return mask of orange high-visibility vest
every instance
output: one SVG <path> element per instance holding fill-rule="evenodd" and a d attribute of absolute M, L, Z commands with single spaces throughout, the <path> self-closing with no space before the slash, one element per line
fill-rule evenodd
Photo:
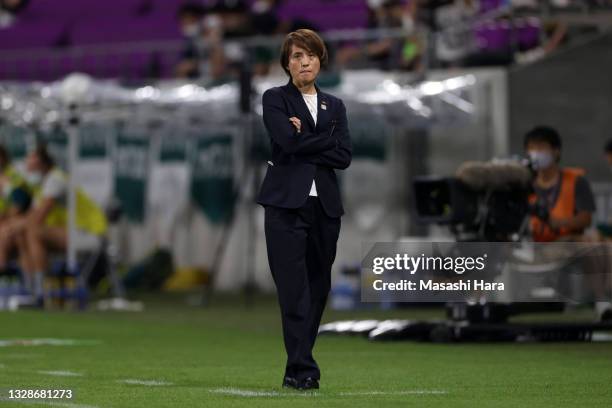
<path fill-rule="evenodd" d="M 575 190 L 577 178 L 584 175 L 585 171 L 579 168 L 563 168 L 561 171 L 561 184 L 559 193 L 554 206 L 549 213 L 550 218 L 558 218 L 565 219 L 573 217 L 575 212 Z M 562 237 L 570 235 L 575 232 L 566 227 L 555 230 L 551 229 L 549 225 L 545 223 L 536 216 L 532 216 L 530 220 L 530 225 L 534 241 L 539 242 L 548 242 L 557 240 Z M 534 192 L 529 198 L 530 204 L 536 204 L 537 196 Z"/>

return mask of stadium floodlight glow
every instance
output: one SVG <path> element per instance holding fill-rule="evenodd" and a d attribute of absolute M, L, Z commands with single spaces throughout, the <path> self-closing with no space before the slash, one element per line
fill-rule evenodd
<path fill-rule="evenodd" d="M 424 105 L 422 101 L 418 98 L 413 96 L 410 96 L 407 101 L 407 105 L 412 109 L 418 114 L 422 116 L 427 118 L 431 116 L 432 114 L 432 110 L 428 107 Z"/>
<path fill-rule="evenodd" d="M 177 94 L 179 98 L 188 99 L 193 96 L 196 92 L 196 90 L 197 86 L 192 84 L 182 85 L 177 91 Z"/>
<path fill-rule="evenodd" d="M 440 95 L 440 99 L 450 104 L 460 110 L 470 114 L 474 113 L 474 105 L 462 98 L 452 93 L 448 92 Z"/>
<path fill-rule="evenodd" d="M 471 75 L 466 75 L 457 77 L 449 78 L 443 81 L 446 90 L 454 90 L 465 87 L 474 85 L 476 82 L 475 76 L 470 74 Z"/>
<path fill-rule="evenodd" d="M 398 84 L 398 89 L 392 86 L 386 85 L 388 86 L 381 86 L 377 89 L 373 91 L 367 92 L 363 92 L 360 94 L 356 95 L 357 99 L 362 102 L 370 104 L 388 104 L 393 103 L 404 100 L 408 97 L 410 90 L 402 90 Z M 386 88 L 390 88 L 393 90 L 391 92 Z"/>
<path fill-rule="evenodd" d="M 356 99 L 361 102 L 368 104 L 384 104 L 393 102 L 389 100 L 389 95 L 383 90 L 378 90 L 369 92 L 364 92 L 361 94 L 356 96 Z"/>
<path fill-rule="evenodd" d="M 135 91 L 135 98 L 138 99 L 142 100 L 147 99 L 155 99 L 159 94 L 159 90 L 151 86 L 146 86 L 141 88 L 140 88 Z"/>
<path fill-rule="evenodd" d="M 54 110 L 50 110 L 52 111 L 47 112 L 45 116 L 45 120 L 49 123 L 52 123 L 57 122 L 60 120 L 60 116 L 58 111 Z"/>
<path fill-rule="evenodd" d="M 14 105 L 14 99 L 9 96 L 3 96 L 1 100 L 1 106 L 3 110 L 10 110 Z"/>
<path fill-rule="evenodd" d="M 238 95 L 238 89 L 236 85 L 228 84 L 223 84 L 214 88 L 209 91 L 201 87 L 203 94 L 208 95 L 207 100 L 222 100 L 228 98 L 233 97 Z"/>
<path fill-rule="evenodd" d="M 407 102 L 408 106 L 417 111 L 422 109 L 424 105 L 420 99 L 414 97 L 410 97 Z"/>
<path fill-rule="evenodd" d="M 439 81 L 428 81 L 421 84 L 419 88 L 422 94 L 425 95 L 430 96 L 439 94 L 445 91 L 445 87 L 443 83 Z"/>
<path fill-rule="evenodd" d="M 80 103 L 86 102 L 91 95 L 92 79 L 89 75 L 81 73 L 74 73 L 69 75 L 62 81 L 60 91 L 60 96 L 63 102 L 67 104 Z"/>
<path fill-rule="evenodd" d="M 22 116 L 24 123 L 31 123 L 33 119 L 33 112 L 30 110 L 25 110 Z"/>
<path fill-rule="evenodd" d="M 51 88 L 49 86 L 45 86 L 41 89 L 40 93 L 41 97 L 45 99 L 46 99 L 52 96 Z"/>
<path fill-rule="evenodd" d="M 400 94 L 402 90 L 400 85 L 395 82 L 395 81 L 389 79 L 385 79 L 382 84 L 382 88 L 390 95 L 395 96 Z"/>
<path fill-rule="evenodd" d="M 465 86 L 465 81 L 464 77 L 452 77 L 454 78 L 449 78 L 443 81 L 445 89 L 450 90 L 455 90 Z"/>

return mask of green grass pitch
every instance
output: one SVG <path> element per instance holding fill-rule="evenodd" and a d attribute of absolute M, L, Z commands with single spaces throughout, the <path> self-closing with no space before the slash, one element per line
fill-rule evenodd
<path fill-rule="evenodd" d="M 312 393 L 285 391 L 280 387 L 285 359 L 281 335 L 279 311 L 274 298 L 259 298 L 248 308 L 240 297 L 214 298 L 212 305 L 206 308 L 188 306 L 176 299 L 149 301 L 145 312 L 54 312 L 24 311 L 0 313 L 0 339 L 55 338 L 91 341 L 75 345 L 0 346 L 0 407 L 50 406 L 82 408 L 103 407 L 312 407 L 555 407 L 612 407 L 612 343 L 502 344 L 429 344 L 406 342 L 372 342 L 360 337 L 320 336 L 315 347 L 315 356 L 322 370 L 321 389 Z M 73 389 L 73 400 L 18 402 L 6 400 L 9 388 L 28 389 Z M 405 318 L 418 317 L 432 312 L 395 310 L 390 312 L 378 311 L 342 312 L 326 311 L 322 322 L 351 318 Z"/>

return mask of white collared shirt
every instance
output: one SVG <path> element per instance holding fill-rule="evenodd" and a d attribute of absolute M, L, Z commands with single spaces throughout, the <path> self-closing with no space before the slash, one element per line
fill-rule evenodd
<path fill-rule="evenodd" d="M 318 109 L 317 104 L 317 93 L 313 94 L 306 94 L 302 93 L 302 95 L 311 115 L 313 119 L 316 126 L 317 120 Z M 313 180 L 309 196 L 317 196 L 317 193 L 315 181 Z"/>

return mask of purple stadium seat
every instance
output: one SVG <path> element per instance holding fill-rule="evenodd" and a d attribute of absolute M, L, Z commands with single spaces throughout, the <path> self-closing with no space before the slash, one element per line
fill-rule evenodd
<path fill-rule="evenodd" d="M 60 60 L 58 65 L 53 71 L 55 76 L 61 78 L 73 72 L 81 72 L 89 74 L 98 78 L 115 78 L 119 77 L 128 79 L 143 78 L 148 77 L 151 64 L 151 53 L 135 51 L 128 53 L 111 53 L 100 56 L 87 55 L 81 56 L 69 56 Z"/>
<path fill-rule="evenodd" d="M 20 22 L 4 29 L 0 29 L 0 50 L 19 49 L 37 47 L 50 47 L 58 45 L 61 41 L 65 33 L 66 25 L 54 22 L 42 22 L 38 23 L 24 22 Z"/>
<path fill-rule="evenodd" d="M 288 1 L 283 3 L 279 9 L 279 15 L 281 19 L 288 20 L 296 18 L 300 18 L 310 20 L 324 31 L 345 28 L 357 28 L 365 26 L 367 17 L 367 7 L 365 2 L 356 2 L 351 0 L 323 1 L 319 0 L 313 1 Z"/>
<path fill-rule="evenodd" d="M 173 77 L 178 57 L 175 52 L 143 48 L 135 52 L 109 51 L 96 56 L 99 47 L 89 48 L 95 45 L 108 45 L 112 50 L 116 44 L 144 42 L 179 41 L 183 39 L 179 30 L 176 13 L 181 4 L 191 0 L 30 0 L 16 25 L 0 31 L 0 52 L 4 50 L 6 54 L 28 48 L 51 48 L 64 45 L 80 46 L 79 54 L 69 55 L 62 53 L 59 58 L 43 53 L 25 55 L 20 68 L 16 69 L 13 64 L 6 64 L 0 57 L 0 78 L 56 80 L 74 71 L 84 72 L 99 77 L 142 78 L 151 74 L 156 74 L 162 77 Z M 300 18 L 310 20 L 324 30 L 354 28 L 366 26 L 367 8 L 365 1 L 343 0 L 285 0 L 279 11 L 280 17 L 286 19 Z M 16 61 L 14 55 L 5 60 Z"/>
<path fill-rule="evenodd" d="M 16 77 L 19 71 L 20 66 L 19 68 L 18 64 L 22 61 L 19 59 L 11 59 L 10 61 L 4 60 L 0 61 L 0 80 L 12 79 Z"/>
<path fill-rule="evenodd" d="M 511 47 L 512 37 L 512 30 L 510 24 L 506 22 L 494 23 L 496 22 L 489 22 L 489 23 L 478 25 L 473 29 L 477 47 L 483 51 L 492 52 L 506 50 Z"/>
<path fill-rule="evenodd" d="M 494 50 L 502 50 L 510 48 L 512 40 L 512 29 L 511 25 L 507 22 L 502 21 L 495 26 L 492 37 L 491 36 L 492 41 L 491 45 Z"/>
<path fill-rule="evenodd" d="M 160 71 L 159 73 L 161 78 L 171 78 L 175 77 L 175 68 L 179 61 L 179 56 L 174 53 L 165 53 L 157 56 L 160 67 Z"/>
<path fill-rule="evenodd" d="M 318 14 L 311 14 L 307 17 L 316 24 L 323 31 L 327 31 L 345 29 L 352 29 L 365 27 L 367 23 L 367 15 L 358 10 L 353 11 L 346 11 L 340 14 L 331 14 L 326 12 Z"/>
<path fill-rule="evenodd" d="M 99 21 L 94 24 L 90 22 L 84 22 L 76 24 L 73 29 L 71 41 L 73 45 L 109 44 L 149 41 L 180 40 L 182 37 L 177 24 L 175 20 L 162 19 L 149 17 L 122 20 L 106 21 Z"/>
<path fill-rule="evenodd" d="M 473 27 L 473 34 L 475 41 L 476 47 L 481 50 L 487 49 L 489 42 L 488 36 L 489 30 L 488 25 L 484 24 L 478 24 Z"/>
<path fill-rule="evenodd" d="M 525 50 L 533 48 L 540 44 L 540 38 L 541 28 L 539 20 L 531 18 L 532 19 L 518 21 L 516 26 L 519 45 L 521 49 Z"/>
<path fill-rule="evenodd" d="M 20 17 L 25 20 L 71 20 L 79 18 L 83 19 L 109 17 L 136 15 L 143 11 L 150 0 L 47 0 L 30 0 L 26 8 L 20 13 Z"/>
<path fill-rule="evenodd" d="M 46 67 L 41 66 L 39 59 L 33 59 L 29 56 L 25 55 L 16 58 L 12 58 L 9 60 L 3 59 L 5 60 L 0 61 L 0 80 L 17 80 L 22 81 L 43 80 L 44 72 Z"/>
<path fill-rule="evenodd" d="M 484 13 L 489 12 L 504 5 L 505 1 L 503 0 L 480 0 L 479 5 L 479 9 L 480 13 Z"/>
<path fill-rule="evenodd" d="M 179 8 L 186 0 L 152 0 L 151 14 L 163 14 L 175 17 L 177 12 Z M 197 1 L 192 1 L 189 3 L 197 3 Z"/>

